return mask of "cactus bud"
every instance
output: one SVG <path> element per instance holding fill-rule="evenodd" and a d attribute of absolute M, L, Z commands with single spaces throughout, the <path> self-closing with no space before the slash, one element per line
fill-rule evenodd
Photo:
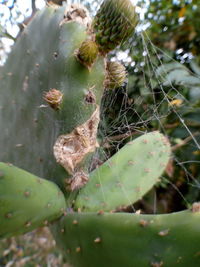
<path fill-rule="evenodd" d="M 76 53 L 76 57 L 77 57 L 79 61 L 87 67 L 90 68 L 97 58 L 99 50 L 97 45 L 94 41 L 90 40 L 85 40 L 81 45 L 81 46 Z"/>
<path fill-rule="evenodd" d="M 127 75 L 126 69 L 125 68 L 121 63 L 117 62 L 107 62 L 106 68 L 107 72 L 106 76 L 105 85 L 104 83 L 105 88 L 112 89 L 117 88 L 121 86 L 122 86 L 126 79 Z"/>
<path fill-rule="evenodd" d="M 138 18 L 135 12 L 135 8 L 129 0 L 104 0 L 104 1 L 96 15 L 93 22 L 93 28 L 96 35 L 96 41 L 102 54 L 105 54 L 112 50 L 131 35 L 135 28 L 138 22 Z"/>

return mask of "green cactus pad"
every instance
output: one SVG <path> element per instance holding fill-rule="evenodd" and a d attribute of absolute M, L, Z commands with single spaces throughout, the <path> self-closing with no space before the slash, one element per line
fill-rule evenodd
<path fill-rule="evenodd" d="M 160 176 L 166 168 L 170 155 L 170 145 L 166 138 L 158 132 L 153 132 L 144 135 L 128 143 L 118 152 L 97 169 L 90 174 L 90 179 L 86 186 L 81 191 L 76 200 L 75 207 L 87 211 L 97 211 L 101 209 L 108 211 L 124 206 L 130 205 L 143 197 L 143 195 L 153 187 L 157 183 Z"/>
<path fill-rule="evenodd" d="M 28 232 L 37 227 L 48 225 L 48 223 L 62 216 L 65 211 L 66 205 L 64 196 L 56 184 L 33 175 L 23 170 L 8 164 L 0 163 L 0 238 L 3 238 Z"/>
<path fill-rule="evenodd" d="M 38 12 L 19 38 L 14 46 L 0 75 L 0 125 L 1 129 L 0 142 L 0 161 L 9 162 L 17 166 L 42 177 L 61 180 L 67 176 L 66 171 L 57 164 L 53 154 L 53 147 L 58 137 L 63 134 L 71 133 L 78 125 L 82 124 L 90 118 L 98 105 L 100 104 L 100 100 L 103 93 L 104 69 L 104 62 L 103 58 L 99 58 L 92 67 L 90 71 L 76 59 L 75 52 L 88 37 L 86 26 L 75 21 L 76 12 L 73 13 L 74 19 L 66 21 L 64 18 L 66 7 L 58 7 L 50 6 Z M 53 89 L 60 91 L 63 96 L 62 102 L 58 108 L 52 108 L 50 104 L 53 100 L 45 101 L 44 93 Z M 88 95 L 93 96 L 92 100 Z"/>
<path fill-rule="evenodd" d="M 162 215 L 145 215 L 117 213 L 113 214 L 103 214 L 99 215 L 92 213 L 69 214 L 54 225 L 55 236 L 57 243 L 62 249 L 64 254 L 73 265 L 75 267 L 107 267 L 111 266 L 120 267 L 124 266 L 129 267 L 146 267 L 150 266 L 157 267 L 165 266 L 168 267 L 177 266 L 184 267 L 189 266 L 196 267 L 200 267 L 200 252 L 199 248 L 200 238 L 200 212 L 194 212 L 188 211 Z"/>
<path fill-rule="evenodd" d="M 93 24 L 94 31 L 96 35 L 96 41 L 99 46 L 102 53 L 106 53 L 112 50 L 117 46 L 128 38 L 133 32 L 138 22 L 138 18 L 136 12 L 135 14 L 135 9 L 130 0 L 104 0 L 101 6 L 94 19 Z"/>

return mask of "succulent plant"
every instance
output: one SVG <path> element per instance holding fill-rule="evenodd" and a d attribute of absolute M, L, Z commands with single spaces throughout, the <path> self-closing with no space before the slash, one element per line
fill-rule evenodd
<path fill-rule="evenodd" d="M 60 7 L 51 5 L 39 12 L 25 30 L 15 45 L 0 75 L 1 94 L 0 103 L 0 123 L 1 127 L 0 144 L 1 148 L 0 160 L 7 163 L 0 163 L 0 238 L 28 232 L 36 227 L 49 224 L 58 245 L 71 263 L 75 266 L 160 266 L 164 265 L 169 266 L 185 266 L 191 262 L 195 266 L 199 266 L 198 242 L 200 238 L 199 229 L 199 205 L 195 204 L 192 211 L 163 215 L 124 214 L 121 209 L 136 202 L 156 184 L 167 165 L 170 155 L 170 145 L 166 137 L 157 132 L 147 133 L 128 143 L 113 156 L 96 169 L 88 173 L 91 156 L 99 145 L 97 139 L 101 100 L 105 87 L 115 88 L 121 86 L 127 77 L 125 68 L 118 63 L 107 63 L 107 53 L 129 37 L 135 28 L 138 19 L 134 8 L 129 0 L 105 0 L 93 21 L 89 18 L 87 10 L 79 5 L 71 5 Z"/>

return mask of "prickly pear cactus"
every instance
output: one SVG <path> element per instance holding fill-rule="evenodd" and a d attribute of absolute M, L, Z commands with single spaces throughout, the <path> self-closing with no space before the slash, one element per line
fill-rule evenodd
<path fill-rule="evenodd" d="M 49 224 L 59 247 L 67 258 L 75 267 L 127 266 L 186 266 L 190 264 L 195 267 L 200 265 L 198 245 L 200 238 L 199 223 L 200 211 L 199 204 L 193 205 L 192 211 L 161 215 L 124 214 L 121 209 L 137 201 L 156 184 L 165 169 L 170 158 L 170 145 L 166 137 L 157 132 L 148 133 L 128 143 L 115 155 L 92 172 L 88 173 L 90 157 L 98 146 L 97 133 L 100 116 L 100 104 L 104 89 L 115 89 L 127 80 L 126 68 L 118 63 L 107 62 L 106 54 L 126 40 L 134 30 L 138 20 L 135 9 L 129 0 L 104 0 L 93 21 L 89 17 L 87 10 L 79 5 L 71 5 L 60 7 L 53 5 L 44 9 L 37 14 L 15 45 L 0 75 L 0 123 L 1 127 L 0 144 L 0 160 L 14 164 L 26 171 L 5 163 L 0 163 L 0 238 L 23 233 L 45 224 Z M 43 179 L 38 176 L 53 180 L 56 184 Z"/>
<path fill-rule="evenodd" d="M 10 162 L 39 176 L 50 179 L 59 177 L 59 181 L 68 174 L 73 175 L 74 170 L 85 155 L 95 150 L 96 146 L 96 133 L 99 120 L 99 110 L 100 100 L 103 93 L 104 71 L 104 60 L 100 55 L 90 70 L 77 59 L 77 52 L 85 40 L 91 36 L 87 31 L 90 24 L 90 19 L 86 9 L 78 5 L 57 8 L 53 6 L 48 7 L 37 13 L 34 19 L 22 34 L 21 38 L 17 42 L 4 67 L 0 77 L 1 88 L 0 109 L 0 123 L 3 133 L 0 137 L 0 147 L 4 147 L 0 152 L 0 161 Z M 76 146 L 84 152 L 75 154 L 73 142 L 77 142 Z M 64 142 L 72 149 L 64 154 L 65 149 Z M 56 160 L 66 168 L 60 168 Z M 69 159 L 72 153 L 75 159 Z M 57 156 L 55 161 L 54 149 Z M 83 138 L 83 134 L 89 136 Z"/>

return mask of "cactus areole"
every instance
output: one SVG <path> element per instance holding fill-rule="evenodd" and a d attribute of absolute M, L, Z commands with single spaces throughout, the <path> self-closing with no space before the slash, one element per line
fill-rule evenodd
<path fill-rule="evenodd" d="M 148 133 L 128 143 L 111 158 L 89 174 L 89 169 L 91 156 L 99 145 L 97 141 L 98 126 L 100 119 L 100 106 L 104 89 L 114 89 L 123 85 L 128 78 L 125 67 L 118 62 L 112 63 L 107 61 L 107 53 L 125 41 L 132 34 L 138 21 L 135 9 L 129 0 L 104 0 L 94 19 L 90 18 L 86 9 L 80 5 L 57 6 L 57 1 L 48 1 L 48 6 L 37 13 L 15 44 L 0 74 L 0 123 L 1 127 L 0 144 L 0 222 L 0 238 L 2 238 L 25 233 L 37 227 L 49 224 L 58 245 L 74 267 L 131 266 L 186 266 L 190 264 L 195 267 L 200 266 L 198 245 L 200 241 L 199 220 L 199 203 L 194 204 L 192 211 L 163 215 L 144 215 L 116 213 L 123 208 L 137 201 L 156 184 L 160 176 L 166 167 L 170 156 L 170 145 L 166 137 L 157 132 Z"/>

